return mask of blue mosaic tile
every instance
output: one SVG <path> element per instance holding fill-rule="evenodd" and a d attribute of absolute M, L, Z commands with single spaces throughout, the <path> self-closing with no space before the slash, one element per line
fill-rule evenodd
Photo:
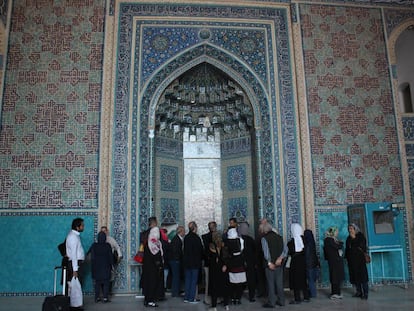
<path fill-rule="evenodd" d="M 174 224 L 178 223 L 179 219 L 179 201 L 178 199 L 166 198 L 161 198 L 160 202 L 161 214 L 161 221 L 160 223 L 170 224 Z"/>
<path fill-rule="evenodd" d="M 246 165 L 238 165 L 236 166 L 229 166 L 227 169 L 227 186 L 229 191 L 245 190 L 247 182 L 246 177 Z"/>
<path fill-rule="evenodd" d="M 406 142 L 408 141 L 410 142 L 414 141 L 414 117 L 403 117 L 402 120 L 402 124 L 403 128 L 404 138 Z"/>
<path fill-rule="evenodd" d="M 247 198 L 245 197 L 242 197 L 238 198 L 234 198 L 228 199 L 228 219 L 234 217 L 238 220 L 238 222 L 246 221 L 247 219 L 248 213 Z"/>
<path fill-rule="evenodd" d="M 405 144 L 406 153 L 407 157 L 414 157 L 414 144 Z"/>
<path fill-rule="evenodd" d="M 161 165 L 160 170 L 160 183 L 161 183 L 160 187 L 162 191 L 178 192 L 179 190 L 178 175 L 178 168 L 176 167 Z"/>

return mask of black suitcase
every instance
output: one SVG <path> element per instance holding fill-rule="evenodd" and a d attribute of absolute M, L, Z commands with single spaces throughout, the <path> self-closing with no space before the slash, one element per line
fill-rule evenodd
<path fill-rule="evenodd" d="M 63 267 L 59 266 L 54 268 L 54 289 L 53 296 L 50 296 L 46 297 L 43 303 L 42 307 L 42 311 L 69 311 L 70 309 L 70 298 L 67 296 L 65 296 L 66 280 L 66 267 Z M 58 294 L 56 293 L 57 289 L 57 271 L 59 270 L 62 269 L 63 279 L 62 290 L 62 294 Z"/>

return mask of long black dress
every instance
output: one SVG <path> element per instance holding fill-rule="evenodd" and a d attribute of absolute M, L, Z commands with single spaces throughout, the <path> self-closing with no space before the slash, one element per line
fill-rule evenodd
<path fill-rule="evenodd" d="M 102 288 L 103 294 L 103 298 L 107 300 L 109 293 L 109 289 L 113 260 L 112 249 L 109 243 L 106 242 L 106 235 L 103 231 L 98 234 L 98 242 L 93 243 L 90 249 L 91 255 L 92 277 L 95 282 L 95 300 L 100 299 L 100 291 Z"/>
<path fill-rule="evenodd" d="M 329 274 L 330 278 L 332 295 L 340 295 L 341 291 L 340 286 L 344 279 L 344 267 L 343 258 L 339 252 L 342 251 L 343 246 L 343 242 L 335 240 L 333 237 L 326 237 L 324 240 L 324 257 L 328 262 L 329 270 Z"/>
<path fill-rule="evenodd" d="M 366 244 L 366 240 L 364 236 L 361 232 L 358 232 L 353 240 L 349 235 L 346 241 L 345 257 L 346 257 L 348 263 L 350 282 L 352 284 L 360 284 L 368 282 L 368 273 L 366 265 L 364 253 L 367 249 Z"/>
<path fill-rule="evenodd" d="M 141 281 L 144 298 L 144 305 L 146 305 L 151 302 L 151 303 L 155 303 L 158 299 L 159 293 L 159 287 L 162 281 L 163 267 L 161 251 L 160 251 L 154 255 L 151 252 L 147 243 L 144 249 L 144 260 L 142 268 L 142 274 Z"/>
<path fill-rule="evenodd" d="M 208 255 L 209 275 L 209 283 L 208 292 L 212 299 L 212 303 L 211 307 L 217 307 L 217 298 L 222 296 L 224 305 L 228 305 L 229 293 L 229 280 L 227 271 L 223 272 L 222 268 L 225 264 L 223 259 L 223 255 L 222 251 L 215 248 L 208 248 L 207 257 Z"/>
<path fill-rule="evenodd" d="M 287 245 L 288 249 L 288 253 L 291 257 L 291 263 L 289 271 L 289 281 L 290 287 L 294 292 L 294 298 L 296 302 L 300 302 L 301 298 L 300 294 L 302 291 L 304 300 L 309 300 L 309 295 L 306 276 L 306 265 L 305 250 L 298 252 L 295 251 L 295 246 L 294 239 L 291 239 Z"/>

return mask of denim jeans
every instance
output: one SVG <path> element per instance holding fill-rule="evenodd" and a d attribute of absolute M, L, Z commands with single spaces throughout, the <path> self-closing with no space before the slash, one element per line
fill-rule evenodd
<path fill-rule="evenodd" d="M 179 296 L 181 281 L 180 265 L 180 261 L 176 260 L 170 260 L 169 263 L 171 270 L 171 293 L 172 297 L 177 297 Z"/>
<path fill-rule="evenodd" d="M 184 300 L 190 301 L 194 301 L 195 300 L 197 284 L 198 279 L 199 269 L 195 268 L 197 269 L 185 269 L 185 295 Z"/>
<path fill-rule="evenodd" d="M 319 268 L 315 267 L 317 268 L 308 269 L 306 270 L 308 283 L 309 290 L 309 294 L 311 298 L 315 298 L 317 295 L 316 285 L 316 281 L 319 279 L 319 275 L 320 271 Z"/>

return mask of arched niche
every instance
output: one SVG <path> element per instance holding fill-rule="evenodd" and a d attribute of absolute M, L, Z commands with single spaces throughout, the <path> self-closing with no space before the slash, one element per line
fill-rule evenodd
<path fill-rule="evenodd" d="M 203 49 L 211 49 L 208 55 L 204 53 L 178 66 L 174 63 L 181 63 L 182 60 L 174 59 L 164 67 L 169 69 L 176 68 L 167 74 L 161 69 L 145 87 L 141 107 L 148 104 L 148 120 L 143 120 L 138 122 L 143 130 L 148 129 L 148 167 L 150 167 L 150 175 L 149 179 L 152 183 L 148 185 L 147 192 L 150 197 L 146 209 L 150 214 L 154 214 L 155 208 L 154 191 L 158 190 L 155 185 L 158 177 L 155 162 L 155 150 L 154 143 L 155 139 L 156 113 L 160 98 L 167 87 L 176 79 L 196 66 L 206 63 L 224 72 L 239 85 L 248 98 L 253 111 L 254 125 L 252 132 L 253 148 L 252 152 L 256 161 L 253 165 L 255 173 L 254 183 L 253 206 L 250 212 L 254 212 L 254 219 L 261 217 L 267 217 L 270 219 L 275 219 L 274 209 L 263 210 L 261 199 L 266 196 L 262 191 L 264 187 L 260 184 L 264 182 L 261 174 L 261 170 L 256 167 L 261 167 L 265 162 L 260 155 L 264 147 L 262 139 L 263 131 L 268 132 L 264 135 L 266 139 L 270 139 L 271 135 L 268 124 L 269 99 L 264 87 L 251 71 L 232 57 L 224 53 L 211 46 L 204 46 Z M 198 53 L 193 50 L 187 52 L 190 54 Z M 141 218 L 143 222 L 147 215 Z M 184 58 L 187 56 L 183 55 L 178 58 Z M 262 128 L 264 122 L 266 129 Z"/>

